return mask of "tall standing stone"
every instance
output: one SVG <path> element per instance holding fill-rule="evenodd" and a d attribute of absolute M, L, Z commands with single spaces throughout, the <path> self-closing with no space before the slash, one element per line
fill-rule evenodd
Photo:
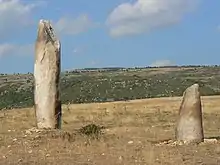
<path fill-rule="evenodd" d="M 60 69 L 61 65 L 60 62 L 61 46 L 60 42 L 56 37 L 54 32 L 52 26 L 49 21 L 43 20 L 39 20 L 38 31 L 35 47 L 35 54 L 34 77 L 34 96 L 35 108 L 37 127 L 40 128 L 50 128 L 52 129 L 61 127 L 61 116 L 62 112 L 61 112 L 60 89 Z"/>
<path fill-rule="evenodd" d="M 183 95 L 183 99 L 179 110 L 179 116 L 177 121 L 176 132 L 176 139 L 177 141 L 181 141 L 185 143 L 199 143 L 204 141 L 203 125 L 202 114 L 201 98 L 200 97 L 199 86 L 198 84 L 194 84 L 186 89 Z"/>

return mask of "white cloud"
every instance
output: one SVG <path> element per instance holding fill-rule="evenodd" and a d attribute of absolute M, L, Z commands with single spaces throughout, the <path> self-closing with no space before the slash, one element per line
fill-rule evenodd
<path fill-rule="evenodd" d="M 87 62 L 86 67 L 97 67 L 102 63 L 98 60 L 91 60 Z"/>
<path fill-rule="evenodd" d="M 91 60 L 93 61 L 90 61 L 90 65 L 95 66 L 93 65 L 97 65 L 101 62 L 95 60 Z"/>
<path fill-rule="evenodd" d="M 83 14 L 79 16 L 74 18 L 68 17 L 64 17 L 60 19 L 56 22 L 55 22 L 54 26 L 56 31 L 60 34 L 75 35 L 79 34 L 80 33 L 84 32 L 88 30 L 94 26 L 94 24 L 86 14 Z"/>
<path fill-rule="evenodd" d="M 79 56 L 83 55 L 86 51 L 86 47 L 84 46 L 78 46 L 74 48 L 73 51 L 72 51 L 75 56 Z"/>
<path fill-rule="evenodd" d="M 33 55 L 34 51 L 34 45 L 32 44 L 23 45 L 19 45 L 4 43 L 6 44 L 1 44 L 0 47 L 0 58 L 7 56 L 15 56 L 13 55 L 20 56 Z"/>
<path fill-rule="evenodd" d="M 73 51 L 74 54 L 79 52 L 78 48 L 74 48 Z"/>
<path fill-rule="evenodd" d="M 138 0 L 131 2 L 123 3 L 115 8 L 110 14 L 106 22 L 110 29 L 110 35 L 115 37 L 136 34 L 145 33 L 155 29 L 167 26 L 174 24 L 178 22 L 183 18 L 184 14 L 193 10 L 197 5 L 200 0 Z"/>
<path fill-rule="evenodd" d="M 38 6 L 42 4 L 41 0 L 36 3 L 32 3 L 26 4 L 21 2 L 21 0 L 0 0 L 0 37 L 6 37 L 12 34 L 16 31 L 16 32 L 23 27 L 24 27 L 31 24 L 32 21 L 30 17 L 29 17 L 33 9 Z"/>
<path fill-rule="evenodd" d="M 158 67 L 167 66 L 171 66 L 175 65 L 172 61 L 168 60 L 159 60 L 154 62 L 149 66 L 154 67 Z"/>

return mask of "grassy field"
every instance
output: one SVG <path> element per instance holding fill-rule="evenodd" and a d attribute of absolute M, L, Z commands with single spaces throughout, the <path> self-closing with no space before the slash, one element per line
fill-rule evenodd
<path fill-rule="evenodd" d="M 74 103 L 81 103 L 104 102 L 124 100 L 130 100 L 161 97 L 180 96 L 187 87 L 195 83 L 199 84 L 201 88 L 201 95 L 220 95 L 220 66 L 200 66 L 202 67 L 193 66 L 187 67 L 156 68 L 128 69 L 123 70 L 117 69 L 113 70 L 101 71 L 97 70 L 84 72 L 63 72 L 61 78 L 61 98 L 63 104 Z M 25 108 L 33 106 L 33 74 L 22 74 L 6 75 L 2 74 L 0 77 L 0 109 Z"/>
<path fill-rule="evenodd" d="M 207 96 L 202 98 L 203 112 L 204 131 L 206 139 L 213 138 L 218 140 L 197 145 L 189 146 L 182 146 L 162 143 L 163 141 L 174 140 L 174 129 L 181 98 L 177 97 L 167 98 L 159 98 L 138 100 L 106 103 L 79 104 L 63 105 L 63 126 L 62 131 L 41 131 L 33 128 L 35 125 L 34 110 L 30 108 L 6 110 L 0 112 L 0 164 L 20 164 L 27 165 L 31 164 L 64 165 L 220 165 L 220 143 L 219 139 L 220 133 L 220 96 Z M 89 124 L 94 124 L 104 127 L 102 134 L 95 134 L 96 139 L 85 135 L 80 134 L 77 130 Z"/>

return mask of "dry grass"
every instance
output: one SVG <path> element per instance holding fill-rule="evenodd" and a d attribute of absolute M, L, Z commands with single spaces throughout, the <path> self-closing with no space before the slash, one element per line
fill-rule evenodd
<path fill-rule="evenodd" d="M 86 165 L 140 165 L 195 165 L 199 164 L 208 165 L 215 165 L 220 164 L 220 143 L 214 144 L 203 144 L 191 146 L 167 146 L 169 145 L 156 146 L 155 143 L 174 138 L 174 130 L 178 109 L 180 104 L 181 98 L 163 98 L 157 99 L 138 100 L 126 102 L 120 102 L 96 104 L 87 104 L 63 106 L 63 127 L 62 132 L 31 132 L 26 130 L 35 126 L 34 112 L 33 109 L 28 109 L 4 111 L 0 112 L 0 164 L 28 164 Z M 204 117 L 204 129 L 206 137 L 216 137 L 220 136 L 220 96 L 202 98 Z M 97 141 L 77 134 L 75 130 L 90 123 L 105 126 L 104 133 Z"/>

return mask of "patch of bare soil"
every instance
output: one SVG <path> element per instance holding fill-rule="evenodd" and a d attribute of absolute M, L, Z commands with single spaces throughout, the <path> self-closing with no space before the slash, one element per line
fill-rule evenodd
<path fill-rule="evenodd" d="M 35 128 L 35 121 L 33 109 L 25 109 L 4 111 L 0 112 L 0 164 L 4 165 L 17 164 L 27 165 L 31 164 L 64 165 L 155 165 L 220 165 L 220 113 L 219 109 L 220 105 L 220 96 L 202 98 L 203 110 L 203 117 L 205 138 L 205 142 L 197 145 L 185 145 L 175 142 L 174 135 L 174 130 L 181 98 L 174 98 L 152 99 L 124 102 L 120 102 L 63 106 L 63 124 L 62 130 L 40 130 Z"/>

